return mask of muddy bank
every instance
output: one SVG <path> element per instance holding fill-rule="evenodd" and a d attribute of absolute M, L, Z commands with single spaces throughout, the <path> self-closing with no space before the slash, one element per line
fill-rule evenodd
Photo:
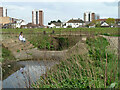
<path fill-rule="evenodd" d="M 15 72 L 21 68 L 24 68 L 26 66 L 18 64 L 16 61 L 12 61 L 10 62 L 5 64 L 5 62 L 2 66 L 2 78 L 3 80 L 7 78 L 7 77 Z"/>

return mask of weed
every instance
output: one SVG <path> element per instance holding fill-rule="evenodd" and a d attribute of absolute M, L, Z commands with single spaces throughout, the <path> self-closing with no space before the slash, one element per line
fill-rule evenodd
<path fill-rule="evenodd" d="M 79 54 L 71 56 L 71 57 L 63 61 L 58 65 L 55 66 L 48 71 L 46 76 L 44 77 L 41 76 L 40 80 L 31 86 L 35 87 L 44 88 L 105 88 L 105 87 L 107 88 L 111 86 L 112 87 L 117 87 L 111 83 L 118 82 L 118 81 L 117 77 L 114 82 L 114 75 L 116 76 L 119 74 L 117 73 L 111 76 L 110 70 L 114 70 L 115 72 L 116 68 L 116 64 L 112 64 L 117 62 L 115 62 L 116 60 L 114 59 L 118 59 L 114 56 L 114 53 L 109 52 L 107 49 L 107 47 L 109 44 L 105 38 L 101 37 L 96 37 L 98 38 L 91 38 L 87 39 L 86 44 L 87 42 L 88 47 L 89 53 L 88 53 L 90 57 L 84 56 L 79 55 Z M 108 81 L 112 80 L 111 81 L 111 82 Z"/>

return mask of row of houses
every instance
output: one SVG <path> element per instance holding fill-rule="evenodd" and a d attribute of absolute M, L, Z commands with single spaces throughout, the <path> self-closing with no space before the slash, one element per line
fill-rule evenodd
<path fill-rule="evenodd" d="M 24 20 L 20 19 L 15 19 L 6 17 L 6 19 L 2 21 L 6 22 L 4 23 L 8 22 L 9 23 L 2 25 L 4 24 L 0 24 L 0 27 L 5 28 L 75 28 L 86 27 L 93 28 L 98 27 L 95 22 L 90 22 L 88 23 L 87 21 L 87 23 L 81 19 L 80 18 L 76 19 L 70 19 L 69 21 L 65 22 L 54 22 L 47 26 L 41 26 L 36 24 L 30 23 L 26 24 Z M 115 23 L 111 25 L 110 25 L 105 21 L 108 19 L 99 19 L 95 21 L 99 22 L 99 27 L 118 27 L 119 24 L 120 26 L 120 19 L 115 19 Z"/>
<path fill-rule="evenodd" d="M 93 28 L 98 27 L 95 23 L 89 22 L 85 22 L 81 19 L 77 18 L 79 19 L 71 19 L 65 23 L 63 22 L 58 22 L 60 23 L 56 22 L 52 23 L 49 25 L 47 26 L 50 28 L 73 28 L 86 27 Z M 101 27 L 118 27 L 118 26 L 120 23 L 120 19 L 115 19 L 115 23 L 113 25 L 109 25 L 106 21 L 108 19 L 99 19 L 96 21 L 98 21 L 100 25 L 98 26 Z"/>
<path fill-rule="evenodd" d="M 89 28 L 94 28 L 98 26 L 95 24 L 98 23 L 99 23 L 99 26 L 102 27 L 119 27 L 120 25 L 120 19 L 115 19 L 114 23 L 109 24 L 108 22 L 107 24 L 107 19 L 99 19 L 95 21 L 97 22 L 95 23 L 96 22 L 92 22 L 89 24 Z"/>
<path fill-rule="evenodd" d="M 0 19 L 0 24 L 1 28 L 21 28 L 22 25 L 26 25 L 25 21 L 21 19 L 19 19 L 8 17 L 0 17 L 1 21 Z"/>
<path fill-rule="evenodd" d="M 29 24 L 23 25 L 22 24 L 20 28 L 25 28 L 23 29 L 28 28 L 44 28 L 46 27 L 42 25 L 41 27 L 39 24 L 27 23 Z"/>
<path fill-rule="evenodd" d="M 82 20 L 78 18 L 79 19 L 71 19 L 65 23 L 63 22 L 54 22 L 47 26 L 50 28 L 75 28 L 84 27 L 85 26 L 85 22 Z"/>

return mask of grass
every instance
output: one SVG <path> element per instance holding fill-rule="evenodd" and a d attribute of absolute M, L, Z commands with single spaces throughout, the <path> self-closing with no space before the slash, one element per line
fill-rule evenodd
<path fill-rule="evenodd" d="M 15 59 L 11 52 L 7 49 L 3 47 L 2 48 L 2 55 L 3 61 L 1 62 L 5 62 L 15 60 Z"/>
<path fill-rule="evenodd" d="M 95 38 L 88 38 L 86 42 L 86 43 L 88 46 L 88 54 L 84 56 L 81 56 L 78 52 L 77 54 L 72 56 L 65 60 L 60 62 L 60 64 L 55 66 L 48 71 L 45 75 L 44 75 L 40 77 L 42 78 L 32 85 L 35 88 L 80 88 L 106 88 L 113 87 L 117 88 L 118 86 L 118 71 L 117 73 L 118 68 L 117 67 L 118 63 L 118 59 L 114 52 L 110 52 L 107 47 L 109 46 L 109 44 L 105 38 L 95 36 Z M 118 28 L 77 28 L 71 29 L 73 28 L 61 29 L 63 28 L 57 29 L 53 28 L 53 29 L 2 29 L 3 33 L 7 33 L 11 36 L 12 35 L 19 35 L 20 32 L 23 31 L 25 37 L 36 47 L 40 47 L 41 51 L 42 49 L 47 50 L 45 49 L 52 50 L 56 50 L 55 45 L 58 44 L 56 40 L 51 37 L 49 37 L 47 36 L 52 34 L 50 34 L 54 29 L 55 33 L 55 34 L 52 35 L 58 34 L 63 34 L 67 33 L 70 34 L 88 34 L 92 35 L 92 34 L 96 35 L 100 35 L 100 34 L 108 36 L 119 36 L 118 33 Z M 3 55 L 4 61 L 13 60 L 14 58 L 11 53 L 10 51 L 9 51 L 5 48 L 3 48 Z M 58 40 L 60 39 L 60 42 L 63 42 L 64 37 L 59 37 Z M 43 35 L 43 31 L 50 33 L 43 36 L 41 35 Z M 76 39 L 74 38 L 72 38 L 71 43 Z M 50 41 L 55 41 L 54 44 L 50 44 L 52 43 L 54 43 Z M 55 49 L 51 49 L 52 46 Z M 64 46 L 64 44 L 60 45 L 63 46 Z M 65 43 L 67 43 L 66 40 Z"/>
<path fill-rule="evenodd" d="M 30 34 L 37 33 L 35 34 L 42 33 L 44 32 L 42 31 L 46 31 L 46 33 L 52 33 L 54 29 L 55 33 L 56 34 L 67 33 L 69 33 L 67 32 L 72 33 L 70 32 L 78 34 L 79 31 L 79 33 L 83 33 L 90 34 L 88 33 L 92 34 L 91 33 L 99 35 L 97 34 L 106 34 L 106 33 L 110 35 L 118 35 L 118 28 L 51 28 L 53 29 L 49 28 L 42 28 L 38 29 L 2 29 L 3 34 L 4 33 L 19 34 L 21 31 L 25 34 Z"/>
<path fill-rule="evenodd" d="M 96 38 L 94 39 L 90 38 L 88 39 L 87 39 L 86 43 L 88 44 L 89 48 L 89 56 L 94 60 L 99 60 L 99 62 L 101 58 L 102 59 L 106 58 L 106 52 L 107 54 L 106 46 L 110 45 L 109 44 L 106 40 L 105 38 Z M 98 44 L 99 44 L 99 45 L 98 46 Z"/>
<path fill-rule="evenodd" d="M 55 66 L 49 70 L 46 74 L 40 77 L 40 80 L 39 80 L 31 86 L 33 86 L 33 88 L 108 88 L 113 87 L 117 88 L 118 86 L 118 81 L 117 62 L 118 58 L 117 57 L 113 52 L 109 52 L 109 50 L 107 50 L 107 47 L 109 44 L 105 38 L 101 37 L 94 37 L 96 38 L 91 38 L 87 39 L 86 43 L 88 46 L 88 51 L 89 51 L 88 55 L 82 56 L 78 54 L 71 57 L 65 60 L 60 62 L 60 64 Z"/>
<path fill-rule="evenodd" d="M 34 47 L 36 47 L 41 50 L 52 50 L 59 51 L 67 49 L 70 47 L 74 46 L 80 39 L 80 35 L 79 37 L 75 36 L 77 37 L 71 36 L 57 36 L 57 37 L 46 35 L 41 35 L 43 34 L 39 35 L 34 34 L 32 35 L 28 35 L 27 37 L 29 41 L 33 46 L 34 44 Z"/>
<path fill-rule="evenodd" d="M 50 37 L 47 35 L 34 35 L 36 34 L 33 35 L 29 37 L 28 38 L 28 39 L 33 46 L 34 44 L 34 47 L 36 47 L 41 50 L 46 50 L 44 49 L 51 50 L 52 50 L 56 48 L 56 43 L 57 43 L 55 39 L 51 37 Z M 54 44 L 53 42 L 54 40 Z"/>

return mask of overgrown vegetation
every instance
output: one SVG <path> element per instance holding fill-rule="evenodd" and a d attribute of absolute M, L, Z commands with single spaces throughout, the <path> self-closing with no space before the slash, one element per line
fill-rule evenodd
<path fill-rule="evenodd" d="M 87 45 L 88 43 L 89 49 L 89 55 L 92 59 L 93 60 L 99 60 L 100 62 L 101 59 L 105 59 L 106 58 L 107 48 L 107 47 L 109 44 L 105 38 L 100 38 L 102 37 L 98 38 L 91 39 L 93 38 L 91 38 L 86 41 Z"/>
<path fill-rule="evenodd" d="M 7 49 L 3 47 L 2 48 L 2 58 L 3 58 L 2 62 L 5 62 L 11 60 L 9 61 L 15 60 L 15 59 L 11 52 Z"/>
<path fill-rule="evenodd" d="M 43 31 L 46 31 L 46 33 L 52 33 L 53 29 L 55 33 L 55 34 L 59 34 L 64 33 L 62 34 L 67 33 L 75 34 L 73 33 L 77 34 L 81 34 L 79 33 L 86 34 L 105 34 L 106 33 L 110 35 L 118 35 L 118 28 L 103 28 L 99 27 L 101 28 L 47 28 L 33 29 L 2 29 L 2 33 L 3 33 L 18 34 L 19 36 L 19 34 L 22 30 L 23 34 L 27 34 L 25 35 L 30 34 L 28 35 L 36 33 L 35 34 L 43 33 Z"/>
<path fill-rule="evenodd" d="M 107 47 L 109 44 L 105 38 L 101 37 L 93 37 L 95 38 L 91 38 L 87 39 L 86 44 L 87 42 L 89 52 L 88 55 L 82 56 L 78 54 L 76 55 L 74 55 L 66 60 L 62 61 L 61 62 L 60 64 L 55 66 L 48 71 L 45 75 L 41 76 L 39 81 L 32 85 L 35 88 L 113 88 L 113 87 L 117 88 L 118 86 L 118 76 L 117 67 L 118 59 L 114 52 L 109 52 L 109 49 L 108 51 Z"/>
<path fill-rule="evenodd" d="M 29 37 L 29 39 L 30 43 L 34 45 L 36 47 L 41 50 L 52 50 L 56 48 L 56 45 L 55 47 L 56 43 L 57 43 L 55 39 L 50 37 L 47 35 L 39 35 L 41 36 L 37 35 L 32 35 L 32 37 Z M 54 42 L 53 43 L 53 41 L 54 41 Z"/>
<path fill-rule="evenodd" d="M 66 60 L 61 62 L 60 64 L 55 66 L 48 71 L 45 75 L 41 76 L 41 79 L 33 85 L 33 87 L 42 88 L 67 88 L 65 87 L 72 88 L 106 88 L 113 87 L 117 88 L 118 86 L 118 66 L 117 68 L 118 63 L 118 59 L 114 52 L 110 52 L 107 47 L 109 44 L 105 38 L 99 37 L 93 37 L 87 39 L 86 44 L 88 45 L 88 49 L 89 51 L 88 55 L 82 56 L 78 54 L 72 56 Z M 118 28 L 72 28 L 62 29 L 64 28 L 57 29 L 53 28 L 55 29 L 13 29 L 14 30 L 8 29 L 3 29 L 3 33 L 7 33 L 11 36 L 18 35 L 14 38 L 18 38 L 19 33 L 23 30 L 25 38 L 31 42 L 34 46 L 39 48 L 41 50 L 62 50 L 68 48 L 72 43 L 74 44 L 78 41 L 74 41 L 76 40 L 75 38 L 77 37 L 72 38 L 69 42 L 69 38 L 64 37 L 60 37 L 54 38 L 49 36 L 52 31 L 54 30 L 55 32 L 55 34 L 53 35 L 60 34 L 80 34 L 93 35 L 98 35 L 115 36 L 119 36 L 118 33 Z M 11 53 L 11 52 L 4 48 L 3 49 L 2 55 L 4 59 L 5 60 L 13 60 L 14 58 Z M 43 31 L 46 31 L 47 35 L 43 35 Z M 4 37 L 5 34 L 3 34 Z"/>
<path fill-rule="evenodd" d="M 61 37 L 57 36 L 57 37 L 46 35 L 41 35 L 43 34 L 39 35 L 33 34 L 32 36 L 28 36 L 28 39 L 30 42 L 32 44 L 36 47 L 41 50 L 57 50 L 58 51 L 68 49 L 70 47 L 74 46 L 80 39 L 80 37 L 70 36 L 65 37 L 59 36 Z"/>

